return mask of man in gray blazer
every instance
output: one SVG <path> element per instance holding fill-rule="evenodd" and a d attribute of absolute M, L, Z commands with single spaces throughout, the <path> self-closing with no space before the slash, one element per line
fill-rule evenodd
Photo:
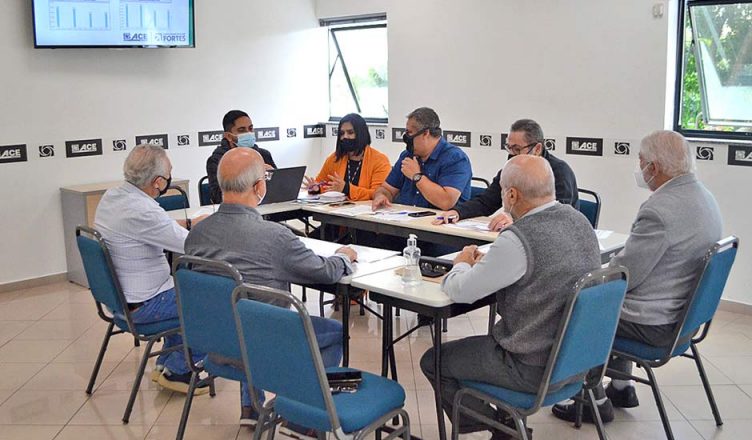
<path fill-rule="evenodd" d="M 266 174 L 262 157 L 259 153 L 249 148 L 237 148 L 229 151 L 221 158 L 218 170 L 219 185 L 223 193 L 223 202 L 217 211 L 192 229 L 185 241 L 185 254 L 225 261 L 236 267 L 247 281 L 255 284 L 290 291 L 290 283 L 301 284 L 317 283 L 333 284 L 353 271 L 351 264 L 357 256 L 354 250 L 348 247 L 340 247 L 334 256 L 326 258 L 314 254 L 286 227 L 277 223 L 264 220 L 256 209 L 266 194 Z M 324 365 L 328 367 L 338 366 L 342 353 L 342 326 L 339 321 L 316 317 L 311 318 Z M 241 424 L 253 425 L 255 421 L 247 386 L 244 382 L 241 391 Z M 289 304 L 275 304 L 285 307 Z"/>
<path fill-rule="evenodd" d="M 618 336 L 631 339 L 657 347 L 664 347 L 671 344 L 680 313 L 689 295 L 695 288 L 702 268 L 704 255 L 713 244 L 722 237 L 722 221 L 718 205 L 714 197 L 694 174 L 694 157 L 685 138 L 674 131 L 657 131 L 642 139 L 639 155 L 639 170 L 634 172 L 637 185 L 653 192 L 640 207 L 624 249 L 612 259 L 611 264 L 627 266 L 629 273 L 629 284 L 617 332 Z M 639 405 L 632 381 L 614 379 L 599 400 L 599 410 L 604 422 L 613 420 L 613 406 L 628 408 Z M 574 421 L 574 405 L 555 405 L 552 410 L 558 418 Z M 632 362 L 616 358 L 609 367 L 631 374 Z M 585 419 L 591 421 L 590 411 L 584 411 Z"/>

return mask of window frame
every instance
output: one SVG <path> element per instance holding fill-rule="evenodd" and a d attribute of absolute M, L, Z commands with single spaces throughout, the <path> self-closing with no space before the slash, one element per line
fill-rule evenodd
<path fill-rule="evenodd" d="M 741 141 L 752 142 L 752 132 L 743 132 L 738 131 L 732 132 L 706 130 L 686 129 L 681 127 L 681 113 L 683 106 L 683 86 L 686 61 L 684 55 L 685 25 L 690 6 L 706 6 L 748 3 L 752 2 L 740 0 L 679 0 L 678 9 L 677 35 L 676 46 L 676 72 L 674 96 L 674 107 L 673 122 L 674 130 L 691 139 L 696 139 L 726 141 Z M 707 105 L 701 92 L 701 104 L 704 109 Z M 703 73 L 698 73 L 699 77 Z"/>
<path fill-rule="evenodd" d="M 361 113 L 359 100 L 348 71 L 346 62 L 340 49 L 336 34 L 338 32 L 344 32 L 378 28 L 383 28 L 388 29 L 388 24 L 386 21 L 386 15 L 372 15 L 374 16 L 355 17 L 351 17 L 340 19 L 320 20 L 320 25 L 327 28 L 327 38 L 331 38 L 335 45 L 335 48 L 339 61 L 342 65 L 344 75 L 351 95 L 356 107 L 357 113 Z M 372 124 L 388 124 L 388 114 L 386 118 L 369 117 L 363 116 L 366 122 Z M 328 70 L 328 84 L 330 111 L 331 113 L 331 80 L 336 68 L 336 62 Z M 338 122 L 345 116 L 333 116 L 329 115 L 328 122 Z M 373 23 L 379 21 L 384 23 Z"/>

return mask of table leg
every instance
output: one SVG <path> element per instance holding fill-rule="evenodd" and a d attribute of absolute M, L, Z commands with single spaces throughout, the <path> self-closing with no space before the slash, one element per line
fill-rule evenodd
<path fill-rule="evenodd" d="M 434 377 L 434 382 L 435 400 L 437 415 L 437 419 L 439 434 L 439 440 L 446 440 L 446 427 L 444 421 L 444 416 L 442 404 L 441 389 L 441 335 L 442 321 L 437 315 L 434 319 L 434 339 L 433 343 L 434 347 Z"/>
<path fill-rule="evenodd" d="M 349 286 L 344 284 L 337 284 L 337 291 L 336 298 L 341 298 L 342 302 L 342 314 L 343 336 L 343 357 L 342 364 L 344 368 L 349 366 L 349 322 L 350 307 Z"/>
<path fill-rule="evenodd" d="M 382 313 L 382 368 L 381 375 L 384 377 L 388 377 L 389 370 L 390 348 L 392 344 L 393 335 L 392 324 L 392 306 L 384 303 Z"/>
<path fill-rule="evenodd" d="M 491 335 L 496 319 L 497 307 L 497 303 L 492 303 L 494 304 L 489 305 L 489 310 L 488 331 L 488 335 Z"/>

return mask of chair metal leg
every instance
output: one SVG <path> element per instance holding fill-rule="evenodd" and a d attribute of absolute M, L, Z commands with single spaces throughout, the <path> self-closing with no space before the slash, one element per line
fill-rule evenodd
<path fill-rule="evenodd" d="M 138 338 L 134 337 L 134 346 L 136 347 L 140 347 L 140 340 Z"/>
<path fill-rule="evenodd" d="M 213 378 L 212 376 L 209 385 L 209 394 L 212 398 L 216 396 L 215 380 L 214 376 Z"/>
<path fill-rule="evenodd" d="M 141 381 L 143 377 L 146 365 L 151 353 L 153 345 L 156 342 L 157 338 L 153 338 L 148 341 L 137 372 L 131 392 L 122 421 L 127 424 L 129 422 L 129 418 L 140 386 Z"/>
<path fill-rule="evenodd" d="M 584 387 L 580 394 L 580 399 L 575 400 L 575 428 L 580 429 L 582 425 L 583 415 L 583 404 L 581 399 L 584 399 L 584 392 L 585 394 Z"/>
<path fill-rule="evenodd" d="M 710 385 L 699 353 L 695 344 L 691 343 L 690 345 L 697 368 L 704 388 L 717 426 L 723 426 L 723 421 L 719 411 Z"/>
<path fill-rule="evenodd" d="M 497 303 L 494 303 L 489 306 L 488 331 L 488 335 L 491 335 L 494 325 L 495 325 L 497 308 Z"/>
<path fill-rule="evenodd" d="M 307 291 L 306 287 L 303 286 L 302 289 L 302 302 L 306 302 L 307 300 Z"/>
<path fill-rule="evenodd" d="M 395 312 L 395 316 L 397 316 L 397 317 L 401 316 L 401 309 L 398 307 L 397 307 Z"/>
<path fill-rule="evenodd" d="M 460 408 L 462 396 L 461 392 L 455 395 L 455 397 L 452 408 L 451 422 L 452 426 L 451 436 L 451 440 L 459 440 L 459 428 L 458 430 Z"/>
<path fill-rule="evenodd" d="M 94 367 L 86 390 L 86 394 L 92 394 L 93 388 L 94 385 L 103 360 L 104 355 L 108 346 L 109 341 L 113 333 L 114 322 L 110 322 L 105 335 Z"/>
<path fill-rule="evenodd" d="M 527 433 L 527 429 L 524 422 L 521 418 L 514 414 L 512 414 L 518 433 L 519 437 L 520 435 L 520 440 L 529 440 L 528 434 Z"/>
<path fill-rule="evenodd" d="M 186 395 L 183 409 L 176 437 L 176 440 L 181 440 L 183 439 L 191 407 L 196 385 L 199 379 L 198 374 L 194 371 L 192 373 L 187 394 Z"/>
<path fill-rule="evenodd" d="M 319 315 L 320 317 L 324 317 L 324 303 L 323 292 L 319 292 Z"/>
<path fill-rule="evenodd" d="M 652 368 L 646 365 L 642 365 L 642 366 L 646 373 L 656 402 L 664 429 L 668 440 L 674 440 L 673 434 L 660 393 L 655 376 L 652 370 Z"/>
<path fill-rule="evenodd" d="M 448 320 L 447 318 L 443 318 L 442 321 L 442 332 L 445 333 L 449 330 L 447 328 L 448 326 Z"/>
<path fill-rule="evenodd" d="M 591 414 L 596 425 L 596 429 L 600 440 L 606 440 L 607 437 L 604 429 L 602 420 L 600 416 L 599 411 L 595 397 L 592 388 L 587 389 L 588 398 Z"/>

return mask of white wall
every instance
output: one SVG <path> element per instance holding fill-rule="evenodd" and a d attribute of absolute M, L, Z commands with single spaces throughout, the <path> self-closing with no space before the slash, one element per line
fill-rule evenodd
<path fill-rule="evenodd" d="M 666 127 L 666 97 L 674 93 L 667 87 L 668 60 L 674 58 L 672 37 L 676 34 L 669 15 L 675 4 L 673 0 L 664 17 L 654 18 L 652 9 L 657 0 L 616 1 L 588 0 L 488 0 L 454 1 L 450 0 L 372 1 L 317 0 L 316 13 L 321 18 L 380 12 L 387 12 L 389 45 L 390 127 L 404 127 L 404 115 L 418 106 L 431 106 L 439 113 L 444 129 L 473 131 L 472 145 L 469 151 L 475 175 L 491 178 L 503 165 L 507 155 L 500 150 L 499 132 L 506 132 L 513 121 L 527 116 L 540 122 L 547 136 L 558 139 L 555 154 L 568 162 L 575 171 L 580 186 L 598 191 L 603 199 L 600 228 L 628 232 L 637 209 L 649 193 L 636 187 L 631 173 L 636 165 L 639 139 L 650 131 Z M 726 166 L 726 146 L 716 144 L 715 161 L 698 163 L 698 175 L 718 198 L 725 220 L 724 233 L 740 235 L 743 244 L 724 297 L 752 304 L 752 274 L 747 269 L 752 262 L 745 240 L 752 228 L 752 210 L 744 191 L 752 182 L 752 168 Z M 566 136 L 605 138 L 604 157 L 567 156 L 564 145 Z M 615 156 L 613 150 L 615 140 L 632 142 L 630 156 Z M 395 159 L 402 146 L 389 141 L 389 132 L 387 142 L 375 142 Z M 495 134 L 493 148 L 478 147 L 478 134 Z"/>
<path fill-rule="evenodd" d="M 59 190 L 60 186 L 120 179 L 125 153 L 112 151 L 112 139 L 126 138 L 132 148 L 135 135 L 169 133 L 171 145 L 168 153 L 173 163 L 173 176 L 191 179 L 192 204 L 198 204 L 195 183 L 205 172 L 205 160 L 214 148 L 198 146 L 196 131 L 221 129 L 221 118 L 228 109 L 241 108 L 249 112 L 257 127 L 280 126 L 282 141 L 261 144 L 271 150 L 278 165 L 306 164 L 317 169 L 321 163 L 319 140 L 302 139 L 302 126 L 327 118 L 326 35 L 319 27 L 311 0 L 248 1 L 244 0 L 196 1 L 196 49 L 130 50 L 93 49 L 33 50 L 31 3 L 25 0 L 5 0 L 0 3 L 2 69 L 0 73 L 0 145 L 28 144 L 29 162 L 0 164 L 0 284 L 66 271 Z M 64 141 L 91 138 L 104 138 L 104 156 L 65 159 Z M 39 158 L 37 146 L 54 143 L 56 149 L 54 158 Z M 192 146 L 176 147 L 176 135 L 190 133 Z M 298 127 L 298 138 L 286 140 L 285 127 Z"/>

